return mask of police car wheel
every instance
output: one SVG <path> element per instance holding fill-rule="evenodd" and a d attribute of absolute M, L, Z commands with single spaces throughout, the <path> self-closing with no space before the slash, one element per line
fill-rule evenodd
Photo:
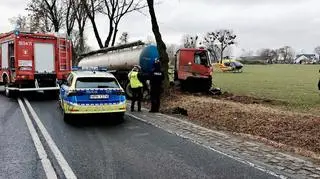
<path fill-rule="evenodd" d="M 120 124 L 124 122 L 125 121 L 124 114 L 125 113 L 119 113 L 121 114 L 117 114 L 117 116 L 115 120 L 117 121 L 114 121 L 118 124 Z"/>
<path fill-rule="evenodd" d="M 63 112 L 63 118 L 64 122 L 69 123 L 70 123 L 71 119 L 71 115 L 69 114 L 65 114 L 67 113 Z"/>

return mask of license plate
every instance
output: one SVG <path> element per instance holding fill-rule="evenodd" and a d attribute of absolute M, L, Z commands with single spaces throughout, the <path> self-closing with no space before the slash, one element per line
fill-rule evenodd
<path fill-rule="evenodd" d="M 109 95 L 90 95 L 90 99 L 108 99 L 109 97 Z"/>

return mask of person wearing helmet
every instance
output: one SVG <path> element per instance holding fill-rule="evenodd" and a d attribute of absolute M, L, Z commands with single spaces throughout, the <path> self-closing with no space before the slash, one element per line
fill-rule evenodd
<path fill-rule="evenodd" d="M 140 66 L 136 65 L 135 65 L 132 70 L 128 75 L 129 80 L 133 95 L 132 100 L 131 107 L 131 111 L 132 113 L 134 111 L 134 107 L 136 102 L 138 103 L 138 111 L 141 112 L 141 103 L 143 96 L 142 90 L 143 88 L 143 83 L 139 80 L 139 76 L 141 76 L 141 70 Z"/>
<path fill-rule="evenodd" d="M 162 82 L 164 79 L 164 75 L 162 71 L 161 70 L 160 61 L 156 59 L 153 70 L 151 74 L 150 81 L 151 91 L 150 89 L 151 105 L 151 110 L 148 112 L 159 112 L 160 104 L 160 97 L 162 89 Z"/>

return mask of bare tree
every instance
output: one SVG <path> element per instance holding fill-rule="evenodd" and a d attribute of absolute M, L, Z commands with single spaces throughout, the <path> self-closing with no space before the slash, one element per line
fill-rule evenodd
<path fill-rule="evenodd" d="M 285 46 L 281 48 L 278 51 L 279 55 L 283 58 L 283 62 L 286 63 L 291 63 L 293 62 L 295 53 L 292 47 L 288 46 Z"/>
<path fill-rule="evenodd" d="M 28 18 L 33 20 L 31 21 L 30 22 L 30 31 L 33 32 L 51 32 L 53 28 L 53 25 L 50 20 L 45 9 L 45 6 L 43 2 L 38 0 L 33 0 L 27 4 L 27 6 L 26 10 L 29 11 Z"/>
<path fill-rule="evenodd" d="M 119 44 L 127 44 L 128 42 L 129 36 L 128 32 L 123 32 L 119 39 L 120 43 L 119 41 Z"/>
<path fill-rule="evenodd" d="M 215 46 L 210 46 L 210 48 L 207 48 L 213 58 L 213 61 L 218 62 L 219 62 L 221 58 L 221 54 L 220 49 L 219 47 L 214 45 Z"/>
<path fill-rule="evenodd" d="M 78 10 L 73 7 L 75 7 L 75 3 L 77 3 L 76 0 L 64 0 L 66 5 L 65 19 L 66 21 L 66 28 L 68 36 L 70 36 L 73 30 L 75 24 L 76 18 L 76 10 Z"/>
<path fill-rule="evenodd" d="M 272 64 L 273 62 L 273 60 L 277 58 L 277 52 L 275 50 L 266 48 L 265 49 L 261 49 L 259 53 L 261 58 L 268 63 Z"/>
<path fill-rule="evenodd" d="M 208 32 L 204 38 L 203 42 L 202 42 L 203 44 L 207 49 L 210 53 L 210 54 L 213 58 L 213 61 L 219 61 L 220 58 L 221 60 L 220 54 L 221 56 L 220 49 L 216 43 L 214 39 L 212 39 L 210 34 Z"/>
<path fill-rule="evenodd" d="M 109 33 L 104 45 L 107 47 L 109 46 L 111 41 L 111 46 L 114 46 L 116 39 L 118 31 L 118 27 L 120 22 L 125 15 L 135 11 L 138 11 L 148 6 L 144 3 L 143 4 L 143 0 L 104 0 L 104 7 L 101 12 L 106 15 L 108 16 L 109 22 Z"/>
<path fill-rule="evenodd" d="M 52 24 L 49 21 L 46 17 L 40 14 L 36 13 L 31 13 L 26 16 L 24 16 L 18 15 L 20 16 L 10 18 L 9 21 L 13 26 L 13 28 L 14 28 L 20 31 L 31 32 L 48 32 L 52 30 L 53 28 Z"/>
<path fill-rule="evenodd" d="M 196 48 L 198 43 L 198 39 L 199 39 L 198 35 L 192 35 L 186 34 L 182 37 L 182 41 L 184 48 Z"/>
<path fill-rule="evenodd" d="M 163 73 L 164 71 L 165 77 L 164 88 L 167 89 L 168 89 L 169 85 L 169 78 L 168 74 L 169 64 L 168 66 L 169 61 L 169 57 L 167 51 L 166 45 L 162 39 L 156 16 L 154 6 L 154 0 L 147 0 L 148 5 L 149 9 L 149 13 L 151 17 L 151 19 L 152 29 L 157 43 L 157 47 L 159 52 L 160 57 L 160 61 L 162 69 Z"/>
<path fill-rule="evenodd" d="M 320 46 L 317 46 L 314 50 L 314 51 L 318 56 L 320 60 Z"/>
<path fill-rule="evenodd" d="M 97 12 L 101 11 L 102 5 L 103 2 L 100 0 L 81 0 L 81 2 L 87 14 L 87 15 L 91 22 L 94 32 L 96 39 L 100 48 L 103 48 L 104 46 L 101 39 L 97 26 L 96 21 L 95 22 L 96 18 Z"/>
<path fill-rule="evenodd" d="M 73 6 L 74 11 L 75 9 L 75 18 L 77 25 L 78 29 L 79 43 L 79 52 L 81 52 L 85 50 L 85 39 L 84 34 L 86 23 L 87 23 L 88 15 L 85 8 L 84 4 L 80 1 L 82 0 L 72 0 L 74 1 Z"/>
<path fill-rule="evenodd" d="M 213 32 L 209 32 L 205 37 L 205 42 L 209 44 L 210 44 L 210 46 L 218 48 L 220 53 L 220 60 L 222 61 L 224 57 L 224 52 L 226 49 L 228 47 L 234 44 L 235 44 L 236 35 L 234 35 L 232 31 L 224 29 L 225 30 L 220 30 Z"/>
<path fill-rule="evenodd" d="M 169 64 L 172 66 L 176 65 L 175 64 L 175 56 L 177 51 L 179 50 L 180 46 L 176 44 L 167 44 L 167 51 L 169 58 Z"/>
<path fill-rule="evenodd" d="M 176 53 L 179 49 L 179 45 L 175 44 L 168 44 L 167 47 L 167 52 L 169 56 L 170 57 L 176 56 L 175 55 Z"/>
<path fill-rule="evenodd" d="M 47 19 L 51 22 L 55 32 L 59 32 L 59 31 L 62 27 L 64 23 L 65 7 L 64 1 L 60 0 L 33 0 L 28 4 L 27 9 L 27 10 L 42 17 L 42 18 Z"/>
<path fill-rule="evenodd" d="M 86 37 L 84 36 L 81 37 L 79 31 L 74 30 L 72 34 L 71 33 L 71 37 L 73 45 L 73 65 L 77 65 L 79 62 L 78 56 L 85 53 L 89 52 L 91 50 L 89 46 L 86 42 Z"/>
<path fill-rule="evenodd" d="M 23 16 L 19 15 L 16 17 L 14 17 L 9 19 L 10 23 L 14 26 L 14 28 L 19 30 L 22 31 L 30 31 L 30 22 L 27 16 Z"/>

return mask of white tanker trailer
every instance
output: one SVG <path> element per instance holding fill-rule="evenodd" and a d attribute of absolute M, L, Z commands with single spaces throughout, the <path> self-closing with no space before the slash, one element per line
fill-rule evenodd
<path fill-rule="evenodd" d="M 88 54 L 84 54 L 80 61 L 78 65 L 79 67 L 84 68 L 105 67 L 114 74 L 121 84 L 125 89 L 128 96 L 131 97 L 132 95 L 128 81 L 128 74 L 132 69 L 135 64 L 141 66 L 142 71 L 145 76 L 152 71 L 155 60 L 159 58 L 159 54 L 156 45 L 145 45 L 141 42 L 133 42 L 135 43 L 128 44 L 121 46 L 108 48 L 99 50 L 95 52 L 91 52 Z M 145 90 L 148 90 L 148 86 L 149 85 L 145 84 L 146 87 Z"/>
<path fill-rule="evenodd" d="M 101 66 L 105 67 L 109 70 L 116 70 L 127 71 L 132 69 L 134 65 L 140 65 L 144 73 L 151 72 L 155 60 L 159 58 L 159 53 L 158 55 L 157 47 L 153 45 L 150 45 L 146 46 L 138 46 L 134 48 L 131 48 L 107 52 L 109 53 L 98 54 L 91 56 L 84 57 L 79 63 L 79 67 L 87 68 L 88 67 L 94 67 Z"/>

